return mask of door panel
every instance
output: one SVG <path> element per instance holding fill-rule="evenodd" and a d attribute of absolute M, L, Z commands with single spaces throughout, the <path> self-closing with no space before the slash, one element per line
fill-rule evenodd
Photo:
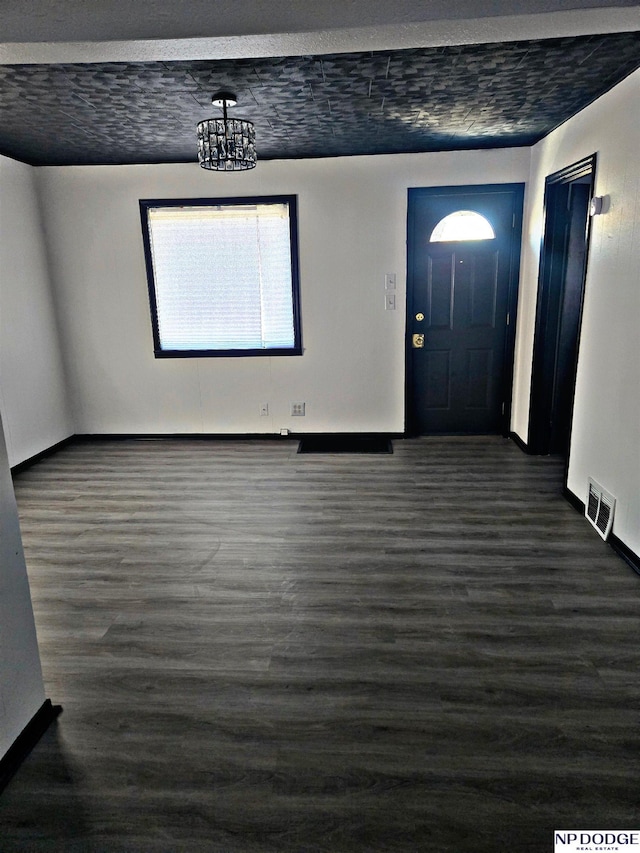
<path fill-rule="evenodd" d="M 466 375 L 467 381 L 466 408 L 488 410 L 491 404 L 492 366 L 493 352 L 489 349 L 469 349 L 467 353 Z"/>
<path fill-rule="evenodd" d="M 505 385 L 510 379 L 512 339 L 507 320 L 517 283 L 522 197 L 522 185 L 409 190 L 408 279 L 408 431 L 420 434 L 439 433 L 500 433 L 503 428 L 503 404 L 506 400 Z M 439 221 L 456 210 L 474 210 L 489 220 L 496 234 L 494 239 L 430 242 L 430 236 Z M 424 345 L 416 349 L 412 343 L 415 334 L 424 334 Z"/>
<path fill-rule="evenodd" d="M 427 327 L 432 330 L 441 329 L 451 329 L 453 324 L 453 282 L 452 257 L 434 258 L 430 256 L 429 261 L 426 302 L 427 302 Z"/>
<path fill-rule="evenodd" d="M 451 371 L 451 352 L 447 350 L 432 350 L 430 356 L 425 365 L 425 404 L 428 409 L 435 410 L 439 409 L 446 410 L 450 409 Z"/>
<path fill-rule="evenodd" d="M 496 314 L 498 289 L 498 253 L 494 253 L 490 258 L 473 258 L 468 267 L 471 277 L 469 288 L 470 292 L 470 325 L 475 327 L 496 328 Z"/>

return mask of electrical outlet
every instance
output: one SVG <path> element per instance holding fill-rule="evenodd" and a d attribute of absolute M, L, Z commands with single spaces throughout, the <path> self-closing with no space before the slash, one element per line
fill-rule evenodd
<path fill-rule="evenodd" d="M 291 404 L 291 416 L 305 416 L 305 402 L 295 402 Z"/>
<path fill-rule="evenodd" d="M 260 415 L 261 417 L 265 417 L 269 415 L 269 407 L 268 403 L 262 403 L 260 406 Z"/>

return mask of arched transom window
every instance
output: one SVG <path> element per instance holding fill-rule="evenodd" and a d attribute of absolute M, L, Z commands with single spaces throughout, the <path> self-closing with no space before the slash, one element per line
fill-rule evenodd
<path fill-rule="evenodd" d="M 495 233 L 491 224 L 485 217 L 474 211 L 468 210 L 458 210 L 444 217 L 435 227 L 430 238 L 430 242 L 438 242 L 495 239 Z"/>

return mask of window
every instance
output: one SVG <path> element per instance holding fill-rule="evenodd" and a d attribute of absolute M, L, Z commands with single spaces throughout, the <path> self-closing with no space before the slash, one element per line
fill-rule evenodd
<path fill-rule="evenodd" d="M 156 357 L 182 357 L 301 354 L 297 244 L 296 198 L 292 195 L 254 198 L 140 201 L 141 216 L 155 352 Z"/>
<path fill-rule="evenodd" d="M 430 242 L 441 242 L 475 240 L 491 239 L 495 238 L 495 233 L 490 223 L 486 218 L 474 211 L 468 210 L 459 210 L 444 217 L 435 227 L 430 238 Z"/>

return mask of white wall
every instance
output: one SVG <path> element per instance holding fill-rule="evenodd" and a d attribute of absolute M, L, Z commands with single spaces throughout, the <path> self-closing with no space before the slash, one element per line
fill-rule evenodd
<path fill-rule="evenodd" d="M 0 422 L 0 758 L 4 755 L 44 702 L 45 697 L 28 582 L 25 565 L 15 500 L 3 435 Z"/>
<path fill-rule="evenodd" d="M 51 266 L 59 307 L 73 409 L 77 433 L 270 433 L 285 427 L 298 432 L 404 430 L 404 295 L 406 272 L 406 215 L 407 187 L 524 181 L 529 173 L 528 149 L 490 151 L 263 162 L 253 172 L 211 175 L 196 164 L 110 167 L 55 167 L 38 169 Z M 300 357 L 271 357 L 155 360 L 153 350 L 138 203 L 141 198 L 179 198 L 282 193 L 298 195 L 302 316 L 304 355 Z M 395 271 L 398 281 L 398 311 L 384 311 L 384 276 Z M 306 418 L 290 418 L 291 401 L 306 401 Z M 269 403 L 270 417 L 259 417 L 260 403 Z"/>
<path fill-rule="evenodd" d="M 528 437 L 529 397 L 540 241 L 542 236 L 544 177 L 593 153 L 598 153 L 595 194 L 608 197 L 609 212 L 594 218 L 587 273 L 570 458 L 568 487 L 584 501 L 587 494 L 587 476 L 592 476 L 618 499 L 613 531 L 636 553 L 640 553 L 640 284 L 640 171 L 637 164 L 640 147 L 640 70 L 548 136 L 532 149 L 530 188 L 525 218 L 514 392 L 513 430 L 526 441 Z"/>
<path fill-rule="evenodd" d="M 67 402 L 65 380 L 63 370 L 34 180 L 35 169 L 0 155 L 0 402 L 10 463 L 15 465 L 74 433 Z"/>

